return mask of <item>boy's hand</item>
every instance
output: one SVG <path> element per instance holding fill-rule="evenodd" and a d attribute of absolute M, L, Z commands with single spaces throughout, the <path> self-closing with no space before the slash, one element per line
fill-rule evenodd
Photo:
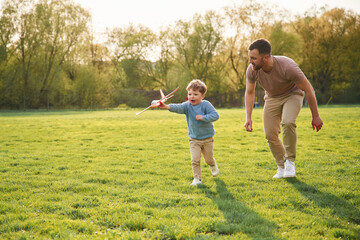
<path fill-rule="evenodd" d="M 200 121 L 200 119 L 201 121 L 203 116 L 201 115 L 196 115 L 196 120 Z"/>
<path fill-rule="evenodd" d="M 161 109 L 165 109 L 169 110 L 170 108 L 170 106 L 165 104 L 161 102 L 160 101 L 159 108 Z"/>

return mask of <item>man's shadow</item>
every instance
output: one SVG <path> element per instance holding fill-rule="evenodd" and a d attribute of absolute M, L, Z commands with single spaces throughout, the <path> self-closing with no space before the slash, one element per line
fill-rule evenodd
<path fill-rule="evenodd" d="M 228 235 L 237 233 L 241 232 L 254 239 L 282 239 L 273 235 L 277 232 L 278 226 L 274 223 L 262 218 L 260 215 L 252 210 L 243 203 L 236 200 L 233 196 L 228 190 L 225 183 L 219 179 L 214 180 L 217 184 L 215 193 L 210 188 L 205 185 L 199 185 L 199 189 L 200 189 L 204 192 L 206 197 L 210 198 L 218 207 L 223 214 L 227 222 L 222 222 L 216 223 L 213 230 L 221 235 Z"/>
<path fill-rule="evenodd" d="M 360 212 L 358 208 L 357 208 L 347 201 L 329 193 L 319 191 L 316 187 L 311 186 L 301 181 L 296 178 L 290 178 L 286 180 L 293 185 L 302 195 L 318 206 L 322 208 L 330 209 L 333 215 L 352 223 L 359 225 L 360 223 Z"/>

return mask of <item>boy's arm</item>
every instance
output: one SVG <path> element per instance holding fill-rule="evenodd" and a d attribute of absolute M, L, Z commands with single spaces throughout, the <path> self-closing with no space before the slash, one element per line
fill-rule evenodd
<path fill-rule="evenodd" d="M 166 109 L 170 111 L 171 112 L 173 112 L 181 114 L 185 114 L 186 110 L 186 101 L 185 103 L 177 104 L 171 104 L 167 105 L 161 102 L 159 106 L 160 109 Z"/>
<path fill-rule="evenodd" d="M 201 120 L 205 122 L 213 122 L 219 119 L 219 115 L 218 113 L 211 103 L 209 102 L 206 106 L 206 110 L 207 114 L 206 115 L 202 115 L 202 117 L 196 120 Z"/>

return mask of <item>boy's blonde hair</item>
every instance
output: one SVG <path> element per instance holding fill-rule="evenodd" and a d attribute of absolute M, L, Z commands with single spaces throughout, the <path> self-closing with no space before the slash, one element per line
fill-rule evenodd
<path fill-rule="evenodd" d="M 196 91 L 199 91 L 202 95 L 206 94 L 207 90 L 207 87 L 205 83 L 198 79 L 194 79 L 196 80 L 192 80 L 188 85 L 186 89 L 188 92 L 190 88 L 191 89 Z"/>

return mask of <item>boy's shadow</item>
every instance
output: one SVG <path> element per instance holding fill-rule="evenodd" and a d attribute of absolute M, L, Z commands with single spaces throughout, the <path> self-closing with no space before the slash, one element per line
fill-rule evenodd
<path fill-rule="evenodd" d="M 335 215 L 340 218 L 358 225 L 360 224 L 360 211 L 354 206 L 350 203 L 336 196 L 329 193 L 319 191 L 316 187 L 310 186 L 296 178 L 288 179 L 286 180 L 293 185 L 303 196 L 307 198 L 312 202 L 322 208 L 326 208 L 331 209 L 333 215 Z"/>
<path fill-rule="evenodd" d="M 199 188 L 204 192 L 206 197 L 210 198 L 218 207 L 223 214 L 227 222 L 222 222 L 216 223 L 213 230 L 218 233 L 222 235 L 228 235 L 236 233 L 241 232 L 247 235 L 251 238 L 258 239 L 282 239 L 273 235 L 277 231 L 278 227 L 276 224 L 264 219 L 257 213 L 252 210 L 243 203 L 236 200 L 233 196 L 227 189 L 226 185 L 221 179 L 216 179 L 215 181 L 217 185 L 216 188 L 216 192 L 213 192 L 210 188 L 205 185 L 200 185 Z"/>

